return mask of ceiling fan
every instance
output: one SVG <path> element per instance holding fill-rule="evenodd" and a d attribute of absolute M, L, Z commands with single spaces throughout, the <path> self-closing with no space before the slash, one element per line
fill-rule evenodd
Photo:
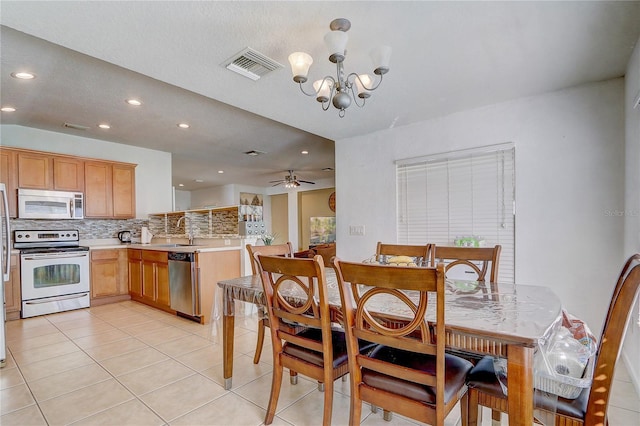
<path fill-rule="evenodd" d="M 283 184 L 287 188 L 294 188 L 299 186 L 303 183 L 310 184 L 315 184 L 315 182 L 303 180 L 298 180 L 297 177 L 293 173 L 295 172 L 292 170 L 288 170 L 288 175 L 285 175 L 285 179 L 274 181 L 270 181 L 273 185 L 271 186 L 277 186 Z"/>

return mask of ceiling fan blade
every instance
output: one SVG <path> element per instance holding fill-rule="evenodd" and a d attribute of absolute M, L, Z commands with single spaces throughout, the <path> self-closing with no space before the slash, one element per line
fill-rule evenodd
<path fill-rule="evenodd" d="M 276 183 L 273 185 L 271 186 L 273 187 L 278 186 L 284 183 L 285 182 L 280 182 Z"/>
<path fill-rule="evenodd" d="M 283 183 L 287 181 L 285 180 L 276 180 L 272 181 L 269 181 L 269 183 Z"/>
<path fill-rule="evenodd" d="M 311 184 L 315 184 L 315 182 L 308 181 L 304 180 L 299 180 L 296 182 Z"/>

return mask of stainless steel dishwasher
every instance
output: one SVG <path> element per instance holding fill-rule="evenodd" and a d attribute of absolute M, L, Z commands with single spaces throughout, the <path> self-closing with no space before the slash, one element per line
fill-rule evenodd
<path fill-rule="evenodd" d="M 170 294 L 170 308 L 178 312 L 193 317 L 200 317 L 200 294 L 199 281 L 196 273 L 195 258 L 195 253 L 181 252 L 168 252 L 168 259 L 169 278 Z"/>

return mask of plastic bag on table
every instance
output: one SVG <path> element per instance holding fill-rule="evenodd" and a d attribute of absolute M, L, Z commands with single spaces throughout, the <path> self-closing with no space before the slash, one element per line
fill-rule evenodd
<path fill-rule="evenodd" d="M 562 321 L 546 340 L 540 342 L 534 356 L 534 381 L 535 387 L 544 393 L 554 394 L 569 399 L 576 398 L 583 388 L 590 385 L 592 370 L 585 370 L 590 360 L 597 350 L 597 341 L 585 323 L 563 310 L 562 315 Z M 494 358 L 494 368 L 499 382 L 505 395 L 507 395 L 507 364 L 506 359 Z"/>

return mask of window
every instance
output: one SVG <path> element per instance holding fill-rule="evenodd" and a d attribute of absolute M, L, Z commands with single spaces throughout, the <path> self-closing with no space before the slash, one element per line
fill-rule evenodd
<path fill-rule="evenodd" d="M 440 245 L 453 245 L 455 238 L 462 236 L 477 236 L 482 238 L 487 246 L 500 244 L 502 248 L 499 270 L 499 282 L 514 282 L 515 195 L 514 145 L 510 143 L 475 149 L 397 161 L 397 226 L 398 242 L 402 244 L 413 244 L 434 243 Z"/>

